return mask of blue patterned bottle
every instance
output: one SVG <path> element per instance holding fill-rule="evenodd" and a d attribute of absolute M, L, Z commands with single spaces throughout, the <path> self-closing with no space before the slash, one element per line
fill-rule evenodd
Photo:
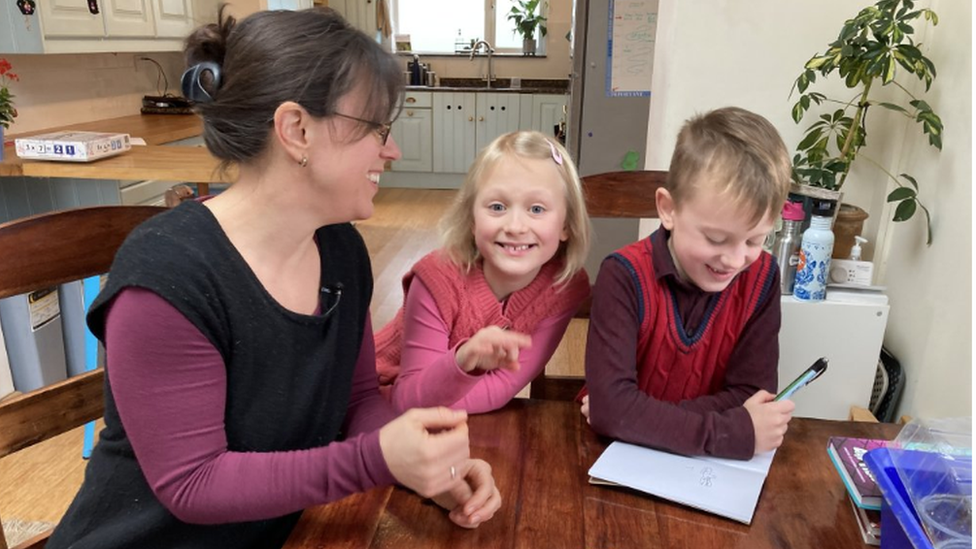
<path fill-rule="evenodd" d="M 803 234 L 801 242 L 799 259 L 794 286 L 793 295 L 797 300 L 812 302 L 819 302 L 825 300 L 827 284 L 834 238 L 831 228 L 835 202 L 830 200 L 816 199 L 813 203 L 813 208 L 810 226 Z"/>

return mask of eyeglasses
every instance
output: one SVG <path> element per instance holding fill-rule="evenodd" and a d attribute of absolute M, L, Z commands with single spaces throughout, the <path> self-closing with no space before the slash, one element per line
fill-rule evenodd
<path fill-rule="evenodd" d="M 373 129 L 380 138 L 382 146 L 385 146 L 388 140 L 388 138 L 391 132 L 391 123 L 381 123 L 347 115 L 340 113 L 333 113 L 333 115 L 362 123 L 367 125 Z"/>

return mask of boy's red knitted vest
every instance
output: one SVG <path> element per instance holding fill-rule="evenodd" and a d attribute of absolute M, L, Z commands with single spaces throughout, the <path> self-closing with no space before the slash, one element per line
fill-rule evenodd
<path fill-rule="evenodd" d="M 646 238 L 622 249 L 610 256 L 624 264 L 630 272 L 638 288 L 640 329 L 637 352 L 638 386 L 645 393 L 659 400 L 675 403 L 684 400 L 716 393 L 723 388 L 727 363 L 741 332 L 760 304 L 771 297 L 775 265 L 770 255 L 765 252 L 746 270 L 740 273 L 724 291 L 713 295 L 696 333 L 686 334 L 672 293 L 666 284 L 659 284 L 653 267 L 651 238 Z"/>
<path fill-rule="evenodd" d="M 541 320 L 576 309 L 589 294 L 590 289 L 587 274 L 581 270 L 563 285 L 554 286 L 556 277 L 564 266 L 561 258 L 555 258 L 546 263 L 528 286 L 511 294 L 504 305 L 498 301 L 487 282 L 480 264 L 466 274 L 439 251 L 434 251 L 418 261 L 402 280 L 405 299 L 414 276 L 421 280 L 433 296 L 441 316 L 449 330 L 449 348 L 453 347 L 463 340 L 472 337 L 479 329 L 494 325 L 531 335 Z M 375 334 L 376 366 L 380 385 L 391 385 L 399 373 L 404 322 L 402 306 L 394 319 Z"/>

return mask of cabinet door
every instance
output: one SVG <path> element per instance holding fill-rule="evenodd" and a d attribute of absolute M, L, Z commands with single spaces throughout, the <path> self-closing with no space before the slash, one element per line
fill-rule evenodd
<path fill-rule="evenodd" d="M 418 109 L 409 107 L 404 109 L 397 121 L 392 128 L 391 136 L 400 148 L 402 154 L 401 159 L 391 164 L 395 171 L 431 172 L 433 167 L 432 146 L 432 112 L 430 108 Z"/>
<path fill-rule="evenodd" d="M 554 127 L 565 121 L 566 116 L 564 111 L 567 103 L 567 95 L 533 95 L 532 129 L 539 131 L 547 135 L 555 135 Z"/>
<path fill-rule="evenodd" d="M 476 152 L 489 144 L 496 138 L 502 134 L 520 129 L 520 94 L 500 93 L 477 93 L 477 117 L 476 134 Z"/>
<path fill-rule="evenodd" d="M 90 13 L 87 0 L 51 0 L 37 3 L 40 15 L 43 20 L 43 28 L 45 37 L 96 37 L 100 38 L 106 35 L 102 15 Z"/>
<path fill-rule="evenodd" d="M 182 38 L 188 35 L 194 27 L 192 0 L 152 0 L 153 15 L 156 23 L 156 36 L 167 38 Z"/>
<path fill-rule="evenodd" d="M 110 37 L 155 38 L 155 21 L 153 15 L 153 9 L 149 0 L 104 0 L 100 3 L 104 10 L 105 28 L 106 34 Z"/>
<path fill-rule="evenodd" d="M 328 5 L 340 13 L 353 26 L 361 30 L 371 37 L 376 37 L 377 33 L 376 24 L 376 6 L 375 2 L 380 0 L 329 0 Z"/>
<path fill-rule="evenodd" d="M 474 159 L 476 150 L 475 134 L 476 94 L 461 92 L 433 93 L 433 168 L 435 172 L 458 173 L 466 172 Z"/>

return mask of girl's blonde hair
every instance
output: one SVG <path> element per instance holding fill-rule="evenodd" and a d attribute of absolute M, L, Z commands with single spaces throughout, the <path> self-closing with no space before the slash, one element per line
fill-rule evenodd
<path fill-rule="evenodd" d="M 443 249 L 447 256 L 467 273 L 480 257 L 473 234 L 474 222 L 474 203 L 480 184 L 491 172 L 502 158 L 514 156 L 526 159 L 546 159 L 553 161 L 565 185 L 567 240 L 561 244 L 557 255 L 563 255 L 565 264 L 556 281 L 557 285 L 566 282 L 583 267 L 590 247 L 592 228 L 586 209 L 582 186 L 576 167 L 565 148 L 554 138 L 549 138 L 538 131 L 517 131 L 501 135 L 481 151 L 469 170 L 451 206 L 440 221 Z"/>

